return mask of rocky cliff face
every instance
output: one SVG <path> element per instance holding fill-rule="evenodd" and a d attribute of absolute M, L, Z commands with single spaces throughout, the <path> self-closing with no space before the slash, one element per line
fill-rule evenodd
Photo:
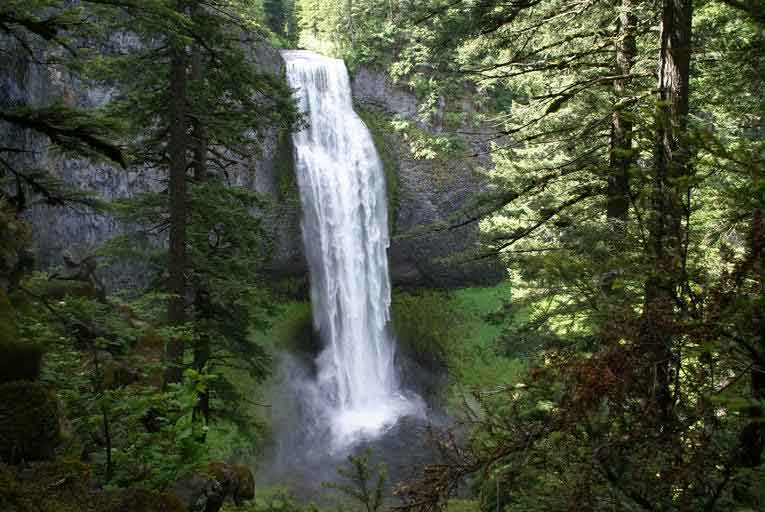
<path fill-rule="evenodd" d="M 13 157 L 13 164 L 21 168 L 45 168 L 54 175 L 86 191 L 90 191 L 107 202 L 140 192 L 163 189 L 166 185 L 164 177 L 159 173 L 144 169 L 123 169 L 104 163 L 100 164 L 63 157 L 50 150 L 45 138 L 27 130 L 20 130 L 5 123 L 0 123 L 0 146 L 14 146 L 27 152 Z M 107 103 L 114 92 L 108 88 L 80 82 L 65 72 L 52 67 L 35 64 L 25 57 L 14 40 L 0 38 L 0 47 L 9 51 L 0 52 L 0 107 L 25 106 L 45 106 L 60 100 L 73 107 L 98 107 Z M 306 267 L 302 262 L 302 246 L 299 235 L 299 203 L 289 198 L 282 200 L 278 194 L 281 166 L 277 165 L 278 159 L 291 158 L 279 145 L 280 135 L 272 131 L 257 135 L 261 151 L 231 167 L 227 176 L 230 183 L 251 188 L 273 199 L 273 207 L 267 214 L 266 222 L 276 241 L 275 269 L 299 272 Z M 106 240 L 124 233 L 126 228 L 110 214 L 84 208 L 50 207 L 41 202 L 31 206 L 24 215 L 33 226 L 36 260 L 42 269 L 61 266 L 64 252 L 72 254 L 75 260 L 91 253 Z M 141 284 L 140 273 L 133 269 L 118 269 L 103 276 L 108 287 L 114 289 Z M 283 63 L 277 51 L 269 48 L 257 48 L 253 57 L 271 72 L 282 73 Z M 139 43 L 116 35 L 112 42 L 117 47 L 130 47 Z"/>
<path fill-rule="evenodd" d="M 0 48 L 7 51 L 0 52 L 0 107 L 46 106 L 62 100 L 66 105 L 86 107 L 101 105 L 107 102 L 112 92 L 106 88 L 91 87 L 78 81 L 60 69 L 35 63 L 29 59 L 16 41 L 8 37 L 0 36 Z M 82 189 L 96 192 L 107 201 L 140 190 L 151 182 L 137 172 L 116 169 L 108 165 L 69 159 L 56 154 L 48 148 L 47 139 L 29 130 L 22 130 L 5 123 L 0 123 L 0 146 L 7 146 L 24 151 L 24 153 L 5 155 L 16 167 L 23 169 L 41 168 Z M 97 213 L 84 208 L 50 208 L 41 202 L 30 206 L 25 215 L 34 227 L 36 257 L 40 265 L 45 268 L 61 263 L 64 250 L 69 250 L 75 254 L 86 251 L 121 231 L 121 227 L 110 216 Z M 130 45 L 129 41 L 118 41 L 119 44 Z M 116 286 L 130 282 L 114 282 Z M 41 52 L 37 57 L 43 59 Z"/>
<path fill-rule="evenodd" d="M 266 224 L 273 234 L 277 247 L 272 266 L 273 272 L 301 276 L 306 273 L 300 234 L 300 210 L 292 164 L 292 150 L 288 135 L 270 132 L 257 135 L 262 151 L 238 163 L 227 176 L 231 183 L 251 188 L 271 198 L 274 206 L 267 214 Z M 413 228 L 447 218 L 483 186 L 469 166 L 456 164 L 445 171 L 448 179 L 443 181 L 444 170 L 437 171 L 433 162 L 413 160 L 410 156 L 404 140 L 394 134 L 383 134 L 393 144 L 397 181 L 394 237 Z M 139 191 L 160 189 L 165 186 L 162 176 L 148 170 L 121 169 L 106 165 L 65 158 L 50 151 L 43 137 L 0 123 L 0 146 L 14 145 L 30 152 L 15 157 L 15 164 L 48 169 L 55 175 L 85 190 L 93 191 L 107 201 L 128 196 Z M 473 246 L 477 241 L 476 227 L 448 233 L 394 241 L 390 251 L 394 283 L 398 284 L 452 286 L 501 279 L 501 270 L 491 266 L 451 265 L 440 263 L 436 259 Z M 22 57 L 14 41 L 1 40 L 0 47 L 11 51 L 0 53 L 0 106 L 45 105 L 61 100 L 72 106 L 92 107 L 106 104 L 113 91 L 81 82 L 61 71 L 32 63 Z M 60 265 L 65 251 L 77 256 L 91 253 L 100 243 L 126 231 L 111 215 L 82 209 L 60 209 L 38 204 L 28 210 L 28 219 L 34 226 L 37 260 L 42 269 Z M 353 83 L 354 98 L 361 106 L 414 119 L 417 109 L 417 100 L 412 94 L 392 86 L 383 75 L 362 69 L 355 76 Z M 267 70 L 283 74 L 283 63 L 278 53 L 271 48 L 258 48 L 253 54 Z M 110 272 L 106 279 L 111 288 L 133 286 L 138 282 L 136 272 Z M 115 39 L 115 45 L 132 46 L 136 41 Z"/>

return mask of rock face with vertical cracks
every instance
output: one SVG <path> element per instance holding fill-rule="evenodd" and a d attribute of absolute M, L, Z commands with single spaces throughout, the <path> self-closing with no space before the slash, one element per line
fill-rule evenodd
<path fill-rule="evenodd" d="M 413 239 L 396 240 L 395 236 L 415 227 L 446 219 L 483 188 L 483 181 L 465 161 L 453 162 L 441 170 L 437 162 L 411 159 L 405 140 L 393 133 L 385 133 L 385 138 L 391 142 L 397 183 L 395 213 L 393 217 L 394 241 L 390 250 L 392 280 L 395 284 L 451 286 L 495 282 L 503 276 L 497 265 L 462 265 L 441 263 L 438 259 L 475 246 L 478 236 L 477 226 Z M 227 178 L 231 184 L 248 187 L 272 199 L 273 207 L 266 212 L 253 213 L 266 216 L 265 225 L 275 239 L 276 249 L 270 269 L 276 274 L 304 277 L 307 273 L 300 232 L 300 206 L 292 161 L 293 148 L 288 134 L 270 131 L 256 135 L 262 150 L 238 161 L 228 172 Z M 0 146 L 12 146 L 29 151 L 13 157 L 15 165 L 27 168 L 45 168 L 58 177 L 109 201 L 165 186 L 162 173 L 141 169 L 119 169 L 106 164 L 68 158 L 51 151 L 44 137 L 0 122 Z M 111 89 L 81 82 L 59 69 L 34 64 L 23 58 L 17 42 L 0 35 L 0 104 L 0 108 L 26 105 L 43 106 L 62 101 L 71 106 L 96 107 L 105 104 L 115 92 Z M 39 267 L 46 268 L 61 266 L 65 251 L 80 258 L 111 237 L 124 233 L 127 228 L 110 215 L 81 208 L 55 208 L 39 204 L 28 210 L 27 217 L 33 226 L 35 253 Z M 356 103 L 364 107 L 413 119 L 419 103 L 413 94 L 390 84 L 382 73 L 359 69 L 352 86 Z M 108 290 L 141 285 L 145 272 L 132 268 L 118 268 L 102 275 Z M 264 70 L 284 74 L 284 64 L 278 52 L 270 47 L 257 47 L 251 53 Z M 139 42 L 127 35 L 115 34 L 110 43 L 117 49 L 134 47 Z M 477 137 L 470 147 L 480 145 Z M 438 126 L 423 128 L 438 131 Z"/>

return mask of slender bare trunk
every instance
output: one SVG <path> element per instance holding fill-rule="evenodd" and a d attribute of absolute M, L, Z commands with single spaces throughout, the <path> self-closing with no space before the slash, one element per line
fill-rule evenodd
<path fill-rule="evenodd" d="M 192 123 L 194 138 L 194 160 L 193 164 L 194 180 L 198 186 L 207 181 L 207 167 L 208 137 L 203 120 L 197 115 Z M 204 372 L 209 361 L 211 350 L 209 337 L 203 332 L 197 336 L 193 352 L 193 364 L 195 369 L 200 372 Z M 199 90 L 203 90 L 204 68 L 202 49 L 195 46 L 191 66 L 191 80 L 198 86 Z M 194 294 L 194 303 L 197 315 L 204 316 L 209 314 L 210 306 L 208 291 L 197 285 Z M 210 409 L 210 395 L 208 390 L 198 392 L 198 400 L 194 412 L 194 417 L 201 416 L 205 423 L 209 423 Z"/>
<path fill-rule="evenodd" d="M 170 73 L 170 127 L 168 148 L 170 160 L 169 193 L 170 221 L 168 277 L 168 291 L 171 295 L 168 305 L 168 324 L 173 325 L 182 325 L 186 319 L 185 305 L 186 287 L 186 256 L 187 188 L 186 177 L 187 161 L 186 154 L 188 145 L 186 108 L 187 94 L 187 60 L 185 48 L 173 44 Z M 174 338 L 168 341 L 165 354 L 166 358 L 165 385 L 180 382 L 182 378 L 182 368 L 185 345 L 181 338 Z"/>
<path fill-rule="evenodd" d="M 112 441 L 109 412 L 106 405 L 103 402 L 100 406 L 102 424 L 102 431 L 105 443 L 104 450 L 106 462 L 105 475 L 105 483 L 110 483 L 113 475 Z M 103 380 L 103 373 L 100 367 L 99 354 L 97 349 L 93 345 L 92 350 L 92 358 L 94 366 L 94 390 L 97 395 L 103 395 L 104 391 Z"/>

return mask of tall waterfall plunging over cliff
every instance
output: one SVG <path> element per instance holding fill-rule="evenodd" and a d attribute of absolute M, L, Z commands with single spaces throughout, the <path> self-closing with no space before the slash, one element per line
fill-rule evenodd
<path fill-rule="evenodd" d="M 416 412 L 419 407 L 417 400 L 410 401 L 401 394 L 394 364 L 394 346 L 388 331 L 390 300 L 390 284 L 386 251 L 389 245 L 387 205 L 384 170 L 368 129 L 353 110 L 350 83 L 343 61 L 329 58 L 307 51 L 284 51 L 289 84 L 296 92 L 301 110 L 307 114 L 308 127 L 293 135 L 296 169 L 303 211 L 303 238 L 311 279 L 311 296 L 314 324 L 325 346 L 317 361 L 318 373 L 314 391 L 314 408 L 327 418 L 335 446 L 347 445 L 357 438 L 375 435 L 394 423 L 400 416 Z"/>

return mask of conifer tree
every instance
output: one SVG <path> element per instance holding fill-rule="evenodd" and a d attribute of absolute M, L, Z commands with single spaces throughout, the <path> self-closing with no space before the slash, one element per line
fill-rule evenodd
<path fill-rule="evenodd" d="M 165 16 L 167 5 L 161 10 L 125 9 L 124 30 L 137 31 L 144 44 L 125 55 L 110 56 L 111 76 L 121 84 L 112 111 L 130 120 L 133 132 L 135 164 L 159 171 L 164 185 L 157 193 L 140 194 L 123 206 L 126 219 L 143 227 L 121 241 L 130 245 L 142 237 L 146 247 L 155 248 L 169 240 L 169 252 L 159 251 L 154 262 L 169 295 L 167 321 L 179 333 L 167 344 L 165 384 L 180 382 L 184 368 L 192 367 L 202 374 L 212 370 L 212 364 L 237 364 L 258 377 L 265 375 L 265 354 L 248 340 L 248 331 L 259 288 L 258 269 L 269 255 L 270 243 L 254 211 L 265 209 L 266 203 L 253 192 L 227 182 L 231 168 L 244 173 L 250 156 L 259 152 L 259 143 L 269 129 L 289 130 L 297 118 L 290 91 L 282 78 L 260 68 L 250 45 L 264 44 L 255 21 L 240 14 L 249 12 L 245 4 L 223 6 L 202 1 L 178 3 L 172 16 Z M 206 389 L 200 392 L 199 411 L 206 420 L 210 415 L 210 395 Z M 214 383 L 223 394 L 233 389 L 221 380 Z M 186 354 L 193 352 L 193 362 L 186 361 Z M 130 71 L 139 67 L 144 71 L 138 75 Z M 232 397 L 231 410 L 235 410 L 236 397 Z"/>

